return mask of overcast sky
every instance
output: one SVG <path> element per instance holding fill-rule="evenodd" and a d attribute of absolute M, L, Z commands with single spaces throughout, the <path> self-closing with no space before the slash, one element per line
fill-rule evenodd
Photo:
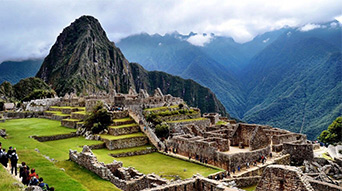
<path fill-rule="evenodd" d="M 176 31 L 185 35 L 192 31 L 199 33 L 214 33 L 218 35 L 231 36 L 236 41 L 242 43 L 250 40 L 257 35 L 286 26 L 299 27 L 306 25 L 329 21 L 337 18 L 341 21 L 342 9 L 342 0 L 260 0 L 256 1 L 232 0 L 227 1 L 217 0 L 145 0 L 141 1 L 135 0 L 94 0 L 90 1 L 84 0 L 80 1 L 76 0 L 42 0 L 38 1 L 24 0 L 0 0 L 0 62 L 7 60 L 18 60 L 32 58 L 43 57 L 47 55 L 49 50 L 62 30 L 81 15 L 92 15 L 98 19 L 112 41 L 116 42 L 122 38 L 130 35 L 145 32 L 152 34 L 156 33 L 163 34 Z M 207 40 L 199 37 L 193 41 L 202 40 Z"/>

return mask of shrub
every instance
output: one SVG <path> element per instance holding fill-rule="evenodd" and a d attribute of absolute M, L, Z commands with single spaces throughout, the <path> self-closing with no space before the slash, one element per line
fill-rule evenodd
<path fill-rule="evenodd" d="M 102 102 L 98 102 L 94 107 L 92 112 L 86 117 L 85 122 L 85 128 L 87 128 L 87 130 L 91 130 L 94 133 L 98 133 L 108 128 L 108 127 L 111 123 L 111 117 L 107 110 L 104 107 Z"/>
<path fill-rule="evenodd" d="M 158 137 L 160 137 L 167 138 L 169 135 L 169 127 L 165 124 L 157 124 L 155 127 L 155 132 Z"/>
<path fill-rule="evenodd" d="M 22 101 L 28 101 L 36 99 L 49 98 L 53 98 L 56 94 L 54 90 L 46 90 L 40 89 L 36 89 L 34 90 L 28 95 L 23 98 Z"/>
<path fill-rule="evenodd" d="M 0 99 L 0 111 L 3 111 L 4 109 L 4 104 L 5 102 L 4 101 Z"/>
<path fill-rule="evenodd" d="M 329 125 L 328 129 L 323 131 L 322 132 L 318 138 L 318 139 L 324 143 L 326 143 L 333 144 L 338 142 L 342 140 L 342 117 L 337 117 L 333 122 L 333 123 Z"/>

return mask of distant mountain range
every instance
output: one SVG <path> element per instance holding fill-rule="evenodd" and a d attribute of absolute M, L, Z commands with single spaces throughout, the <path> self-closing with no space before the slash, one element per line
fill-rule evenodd
<path fill-rule="evenodd" d="M 12 83 L 10 84 L 15 84 L 19 82 L 22 79 L 35 76 L 37 72 L 41 66 L 43 59 L 37 59 L 35 60 L 14 61 L 7 61 L 0 64 L 0 84 L 5 81 Z"/>
<path fill-rule="evenodd" d="M 106 40 L 106 46 L 98 46 L 108 50 L 108 54 L 103 58 L 90 56 L 99 54 L 93 42 L 101 32 L 83 38 L 81 43 L 75 43 L 75 47 L 65 48 L 66 60 L 58 59 L 64 67 L 56 67 L 52 71 L 60 71 L 57 77 L 52 77 L 51 83 L 61 94 L 72 90 L 66 87 L 80 87 L 89 83 L 99 90 L 114 86 L 116 78 L 107 78 L 110 74 L 110 70 L 117 71 L 122 69 L 115 68 L 102 72 L 97 69 L 86 66 L 75 68 L 80 58 L 95 63 L 102 59 L 107 63 L 115 63 L 111 57 L 111 51 L 115 52 L 114 60 L 118 59 L 126 65 L 132 78 L 136 79 L 143 76 L 143 80 L 135 80 L 127 79 L 125 83 L 134 85 L 137 89 L 144 88 L 151 90 L 156 87 L 161 87 L 164 92 L 171 93 L 177 96 L 185 96 L 179 90 L 197 86 L 195 82 L 183 80 L 164 73 L 165 72 L 195 81 L 211 89 L 227 109 L 230 115 L 250 123 L 266 124 L 308 134 L 309 139 L 315 139 L 319 132 L 326 128 L 337 116 L 342 115 L 342 77 L 341 38 L 342 34 L 341 25 L 336 21 L 317 25 L 309 30 L 305 28 L 286 28 L 265 33 L 256 37 L 252 41 L 241 44 L 228 37 L 217 36 L 213 34 L 202 34 L 210 38 L 210 41 L 202 46 L 197 46 L 190 43 L 190 38 L 201 34 L 191 33 L 187 35 L 182 35 L 176 32 L 162 36 L 157 34 L 151 35 L 145 33 L 131 36 L 123 39 L 113 46 Z M 206 101 L 204 107 L 206 111 L 215 110 L 222 110 L 214 97 L 208 102 L 201 96 L 193 94 L 197 89 L 193 87 L 186 99 L 196 96 L 197 106 Z M 0 82 L 7 80 L 19 81 L 22 77 L 15 74 L 12 79 L 2 77 L 11 73 L 7 68 L 3 69 L 0 64 Z M 59 87 L 53 85 L 55 79 L 62 80 L 70 79 L 59 84 L 75 83 L 81 86 L 63 86 Z M 85 80 L 77 75 L 85 76 L 90 71 L 97 71 L 98 76 L 92 80 Z M 79 53 L 74 59 L 67 51 L 79 51 L 83 48 L 94 52 L 88 51 L 88 55 Z M 108 83 L 98 85 L 97 81 L 101 76 L 106 78 Z M 164 71 L 162 72 L 148 72 L 139 65 L 132 63 L 128 63 L 125 57 L 129 60 L 140 64 L 149 71 Z M 27 71 L 38 71 L 37 67 L 25 65 L 29 67 Z M 59 64 L 52 64 L 48 56 L 44 62 L 50 63 L 51 67 Z M 44 78 L 42 68 L 38 76 Z M 127 86 L 120 85 L 123 91 L 127 90 Z M 24 74 L 32 77 L 22 70 L 18 70 Z M 72 76 L 65 78 L 65 73 Z M 20 67 L 12 67 L 13 71 Z M 173 80 L 178 82 L 170 85 Z M 210 110 L 211 103 L 215 103 Z M 45 72 L 50 71 L 46 67 Z M 175 85 L 180 87 L 170 87 Z M 52 60 L 56 60 L 55 56 Z"/>
<path fill-rule="evenodd" d="M 308 134 L 309 138 L 313 139 L 337 117 L 342 114 L 342 84 L 341 38 L 342 34 L 341 25 L 336 21 L 318 25 L 310 31 L 303 28 L 285 28 L 260 35 L 256 37 L 251 41 L 243 44 L 236 43 L 232 38 L 211 35 L 211 41 L 201 46 L 196 46 L 190 43 L 188 39 L 198 34 L 181 35 L 176 32 L 162 36 L 157 34 L 153 35 L 144 34 L 134 35 L 123 39 L 117 44 L 129 60 L 140 63 L 149 70 L 160 70 L 186 78 L 191 78 L 203 85 L 212 89 L 225 106 L 231 115 L 248 122 L 266 124 Z"/>

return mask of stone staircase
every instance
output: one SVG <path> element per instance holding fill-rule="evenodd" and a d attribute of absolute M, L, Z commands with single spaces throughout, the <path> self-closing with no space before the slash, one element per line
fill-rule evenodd
<path fill-rule="evenodd" d="M 61 126 L 67 127 L 70 128 L 77 128 L 80 124 L 81 126 L 86 116 L 85 107 L 72 107 L 66 106 L 62 107 L 58 106 L 50 106 L 48 111 L 45 111 L 44 114 L 45 117 L 50 119 L 55 120 L 61 121 Z"/>
<path fill-rule="evenodd" d="M 140 147 L 148 144 L 149 143 L 148 138 L 145 134 L 141 132 L 139 125 L 135 122 L 135 120 L 128 116 L 128 113 L 127 116 L 125 116 L 121 118 L 114 119 L 112 125 L 108 127 L 108 134 L 105 134 L 99 135 L 101 140 L 105 143 L 106 148 L 110 150 L 124 149 L 136 147 Z"/>

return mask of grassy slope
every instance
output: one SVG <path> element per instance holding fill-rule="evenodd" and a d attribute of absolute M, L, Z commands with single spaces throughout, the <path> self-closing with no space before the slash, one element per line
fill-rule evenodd
<path fill-rule="evenodd" d="M 18 191 L 22 190 L 18 187 L 13 185 L 13 183 L 18 182 L 17 180 L 10 176 L 2 166 L 0 166 L 0 190 L 13 191 Z"/>
<path fill-rule="evenodd" d="M 11 120 L 0 124 L 0 128 L 5 128 L 8 134 L 8 139 L 0 139 L 4 147 L 12 146 L 16 147 L 21 161 L 25 161 L 31 168 L 35 168 L 39 175 L 44 178 L 45 182 L 49 183 L 50 186 L 54 186 L 58 190 L 69 191 L 78 190 L 94 190 L 93 187 L 97 188 L 103 184 L 102 180 L 96 180 L 78 179 L 68 174 L 72 174 L 66 167 L 64 172 L 53 163 L 46 159 L 43 155 L 47 155 L 58 160 L 66 160 L 69 149 L 65 150 L 62 148 L 63 144 L 55 144 L 49 145 L 49 142 L 42 143 L 28 137 L 31 135 L 48 135 L 61 134 L 75 131 L 76 130 L 67 128 L 59 126 L 61 122 L 44 119 L 19 119 L 17 120 Z M 83 144 L 83 141 L 69 141 L 70 147 Z M 95 186 L 87 187 L 89 181 L 94 181 Z M 88 171 L 86 176 L 92 177 L 97 176 Z M 109 190 L 118 189 L 108 181 L 111 187 Z M 40 149 L 40 153 L 33 150 L 36 148 Z M 69 146 L 63 145 L 67 148 Z"/>

